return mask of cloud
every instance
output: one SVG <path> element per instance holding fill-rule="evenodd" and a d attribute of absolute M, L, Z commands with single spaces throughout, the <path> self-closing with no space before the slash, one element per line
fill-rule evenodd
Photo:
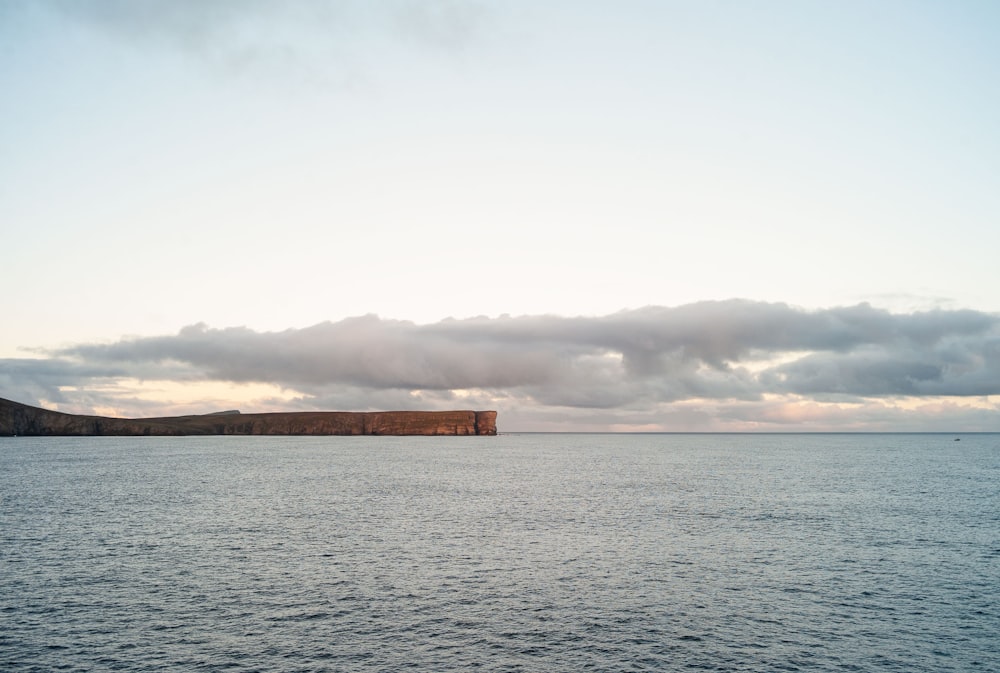
<path fill-rule="evenodd" d="M 419 49 L 446 53 L 462 51 L 482 37 L 490 15 L 484 3 L 449 0 L 394 0 L 378 4 L 353 0 L 136 0 L 42 0 L 37 4 L 55 11 L 62 16 L 136 48 L 165 47 L 231 73 L 279 73 L 318 82 L 330 79 L 347 80 L 357 77 L 358 59 L 376 55 L 365 52 L 387 40 Z M 372 37 L 371 46 L 362 48 L 361 43 Z"/>
<path fill-rule="evenodd" d="M 42 2 L 71 18 L 94 26 L 123 38 L 141 41 L 154 40 L 163 41 L 184 49 L 202 50 L 208 48 L 211 43 L 238 33 L 247 16 L 280 16 L 275 10 L 281 3 L 270 3 L 263 0 L 214 0 L 207 2 L 184 0 L 50 0 Z M 288 7 L 299 3 L 288 3 Z"/>
<path fill-rule="evenodd" d="M 409 0 L 392 3 L 392 11 L 398 31 L 401 35 L 422 45 L 431 46 L 448 51 L 463 49 L 481 36 L 489 13 L 483 3 L 454 0 Z"/>
<path fill-rule="evenodd" d="M 52 403 L 67 403 L 72 400 L 63 391 L 69 388 L 85 387 L 129 376 L 129 371 L 121 366 L 105 364 L 91 364 L 58 359 L 23 358 L 19 359 L 0 359 L 0 396 L 30 403 L 37 403 L 42 400 Z"/>
<path fill-rule="evenodd" d="M 524 388 L 552 396 L 555 404 L 562 394 L 582 400 L 567 406 L 618 406 L 647 394 L 663 401 L 691 397 L 751 397 L 766 392 L 807 394 L 830 393 L 870 396 L 924 394 L 979 395 L 1000 393 L 1000 317 L 972 311 L 938 311 L 898 315 L 864 305 L 810 312 L 779 304 L 734 300 L 698 303 L 674 308 L 650 307 L 598 317 L 533 316 L 447 320 L 429 325 L 365 316 L 280 332 L 257 332 L 244 327 L 215 329 L 199 324 L 183 328 L 177 335 L 128 339 L 109 344 L 76 345 L 53 353 L 92 364 L 190 368 L 206 378 L 239 382 L 257 381 L 297 387 L 343 384 L 375 388 L 447 390 L 474 388 Z M 804 353 L 793 361 L 752 372 L 747 364 L 790 353 Z"/>
<path fill-rule="evenodd" d="M 530 417 L 530 409 L 558 410 L 569 419 L 584 414 L 643 426 L 682 412 L 689 418 L 733 415 L 732 422 L 750 422 L 738 413 L 748 409 L 772 425 L 835 418 L 860 404 L 882 412 L 897 399 L 978 398 L 1000 394 L 1000 316 L 968 310 L 938 310 L 899 314 L 865 305 L 809 311 L 778 303 L 731 300 L 670 307 L 648 307 L 595 317 L 532 316 L 450 319 L 426 325 L 368 315 L 277 332 L 260 332 L 244 327 L 212 328 L 204 324 L 190 325 L 173 335 L 127 338 L 108 344 L 80 344 L 50 352 L 51 359 L 0 362 L 0 381 L 29 380 L 52 396 L 58 380 L 72 385 L 124 376 L 147 379 L 266 384 L 295 393 L 278 401 L 282 408 L 384 408 L 495 407 L 502 402 Z"/>

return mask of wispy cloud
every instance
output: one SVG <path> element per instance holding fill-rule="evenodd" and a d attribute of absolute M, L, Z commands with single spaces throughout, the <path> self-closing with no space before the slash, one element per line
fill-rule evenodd
<path fill-rule="evenodd" d="M 370 57 L 360 45 L 364 39 L 375 38 L 371 44 L 383 44 L 387 40 L 421 50 L 462 52 L 484 34 L 490 13 L 484 3 L 449 0 L 394 0 L 378 4 L 350 0 L 213 0 L 207 3 L 199 0 L 40 0 L 37 5 L 138 49 L 168 49 L 199 60 L 223 72 L 243 74 L 272 74 L 314 81 L 355 77 L 362 61 Z"/>
<path fill-rule="evenodd" d="M 38 391 L 58 380 L 60 370 L 68 381 L 129 376 L 154 380 L 194 380 L 268 384 L 299 393 L 280 402 L 283 407 L 342 408 L 448 406 L 464 401 L 488 404 L 506 400 L 518 408 L 575 409 L 623 419 L 629 414 L 645 418 L 698 401 L 703 412 L 712 400 L 730 405 L 725 413 L 752 408 L 757 417 L 792 423 L 787 402 L 794 398 L 799 419 L 808 421 L 807 403 L 852 405 L 878 399 L 980 397 L 1000 394 L 1000 316 L 968 310 L 943 310 L 898 314 L 866 305 L 809 311 L 782 304 L 732 300 L 671 307 L 648 307 L 595 317 L 528 316 L 447 320 L 425 325 L 369 315 L 278 332 L 259 332 L 243 327 L 215 329 L 202 324 L 188 326 L 175 335 L 123 339 L 110 344 L 82 344 L 50 352 L 51 360 L 7 361 L 0 368 L 7 381 L 31 382 L 25 389 Z M 773 399 L 783 399 L 780 411 Z"/>

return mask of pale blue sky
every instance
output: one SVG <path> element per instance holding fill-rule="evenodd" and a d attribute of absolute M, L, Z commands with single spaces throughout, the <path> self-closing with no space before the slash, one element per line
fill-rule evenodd
<path fill-rule="evenodd" d="M 1000 41 L 1000 4 L 992 2 L 280 2 L 71 0 L 7 1 L 0 5 L 0 227 L 5 257 L 0 278 L 13 292 L 0 334 L 0 358 L 37 357 L 26 349 L 168 334 L 195 323 L 275 332 L 367 314 L 426 324 L 452 317 L 519 315 L 604 316 L 625 309 L 741 298 L 818 310 L 866 302 L 901 313 L 937 307 L 1000 313 Z"/>

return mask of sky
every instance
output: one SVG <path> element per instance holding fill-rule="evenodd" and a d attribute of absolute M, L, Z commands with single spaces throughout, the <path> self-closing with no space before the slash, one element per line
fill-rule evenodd
<path fill-rule="evenodd" d="M 727 1 L 191 0 L 0 0 L 0 281 L 5 289 L 0 334 L 0 397 L 63 411 L 133 417 L 239 409 L 245 412 L 326 409 L 497 409 L 502 431 L 1000 431 L 1000 14 L 1000 3 L 970 1 Z"/>

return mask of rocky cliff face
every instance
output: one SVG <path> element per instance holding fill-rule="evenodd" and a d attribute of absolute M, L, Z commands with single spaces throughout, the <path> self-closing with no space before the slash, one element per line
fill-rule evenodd
<path fill-rule="evenodd" d="M 497 435 L 496 418 L 498 412 L 490 410 L 490 411 L 475 411 L 476 431 L 476 435 Z"/>
<path fill-rule="evenodd" d="M 0 398 L 0 436 L 96 436 L 231 435 L 496 435 L 496 411 L 466 411 L 306 412 L 249 414 L 231 412 L 204 415 L 137 419 L 125 419 L 67 414 L 25 405 Z"/>

